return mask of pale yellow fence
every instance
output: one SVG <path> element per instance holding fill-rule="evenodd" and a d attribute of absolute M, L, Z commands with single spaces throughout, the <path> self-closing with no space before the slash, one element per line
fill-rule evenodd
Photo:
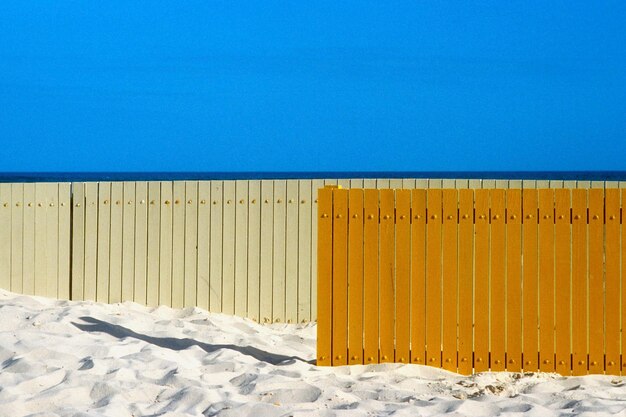
<path fill-rule="evenodd" d="M 416 189 L 412 190 L 340 189 L 327 188 L 319 191 L 318 284 L 318 365 L 338 365 L 389 362 L 424 364 L 466 374 L 484 371 L 541 371 L 580 375 L 590 373 L 619 375 L 626 371 L 626 322 L 624 268 L 626 261 L 626 234 L 623 229 L 623 203 L 626 199 L 626 191 L 618 189 Z"/>

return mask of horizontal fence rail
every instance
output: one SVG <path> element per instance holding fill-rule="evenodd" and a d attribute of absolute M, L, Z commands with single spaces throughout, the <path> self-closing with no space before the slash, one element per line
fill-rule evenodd
<path fill-rule="evenodd" d="M 327 188 L 319 191 L 318 220 L 318 365 L 338 365 L 395 362 L 431 365 L 464 374 L 486 371 L 558 372 L 563 375 L 604 374 L 619 375 L 626 372 L 625 312 L 626 286 L 622 279 L 626 258 L 626 232 L 623 228 L 623 203 L 626 191 L 614 188 L 576 189 L 350 189 Z"/>

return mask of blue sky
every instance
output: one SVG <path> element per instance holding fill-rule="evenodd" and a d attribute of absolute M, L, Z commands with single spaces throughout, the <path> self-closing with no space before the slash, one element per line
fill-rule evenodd
<path fill-rule="evenodd" d="M 626 170 L 626 2 L 579 1 L 381 2 L 225 2 L 201 1 L 172 2 L 150 1 L 0 1 L 0 172 L 155 171 L 465 171 Z"/>

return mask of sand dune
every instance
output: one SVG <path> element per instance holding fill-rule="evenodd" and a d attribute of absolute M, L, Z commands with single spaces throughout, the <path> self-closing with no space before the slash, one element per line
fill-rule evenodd
<path fill-rule="evenodd" d="M 132 303 L 109 305 L 86 302 L 70 302 L 18 295 L 0 290 L 0 416 L 259 416 L 461 416 L 545 416 L 578 415 L 585 416 L 626 415 L 626 379 L 606 376 L 564 377 L 551 374 L 488 373 L 465 377 L 425 366 L 391 364 L 331 368 L 314 366 L 316 325 L 260 325 L 245 319 L 207 312 L 198 308 L 178 310 L 162 307 L 151 309 Z"/>

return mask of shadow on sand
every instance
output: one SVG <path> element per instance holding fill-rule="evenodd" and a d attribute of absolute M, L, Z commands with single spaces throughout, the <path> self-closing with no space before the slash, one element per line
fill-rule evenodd
<path fill-rule="evenodd" d="M 134 338 L 160 347 L 178 351 L 186 349 L 192 346 L 197 346 L 209 353 L 213 352 L 220 349 L 229 349 L 254 358 L 259 361 L 265 362 L 274 365 L 287 365 L 293 363 L 293 361 L 299 361 L 311 364 L 315 364 L 315 360 L 308 361 L 296 356 L 288 356 L 271 353 L 254 347 L 246 346 L 240 346 L 229 344 L 211 344 L 200 342 L 187 338 L 181 339 L 168 337 L 164 338 L 153 337 L 135 332 L 127 328 L 90 317 L 79 318 L 89 324 L 71 323 L 81 331 L 106 333 L 119 339 L 129 338 Z"/>

